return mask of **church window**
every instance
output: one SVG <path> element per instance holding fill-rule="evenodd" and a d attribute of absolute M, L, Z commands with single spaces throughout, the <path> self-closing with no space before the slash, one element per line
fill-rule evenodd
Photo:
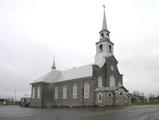
<path fill-rule="evenodd" d="M 55 99 L 58 99 L 58 87 L 56 87 L 55 90 Z"/>
<path fill-rule="evenodd" d="M 78 87 L 75 83 L 75 85 L 73 85 L 73 99 L 77 99 L 77 91 Z"/>
<path fill-rule="evenodd" d="M 67 87 L 65 86 L 63 86 L 63 99 L 67 99 Z"/>
<path fill-rule="evenodd" d="M 35 88 L 33 86 L 32 91 L 32 97 L 34 100 L 35 96 Z"/>
<path fill-rule="evenodd" d="M 101 37 L 103 38 L 104 37 L 104 33 L 101 33 Z"/>
<path fill-rule="evenodd" d="M 109 33 L 107 33 L 107 38 L 109 38 Z"/>
<path fill-rule="evenodd" d="M 99 47 L 99 51 L 102 52 L 103 51 L 103 47 L 102 43 Z"/>
<path fill-rule="evenodd" d="M 89 98 L 89 85 L 90 84 L 86 83 L 84 85 L 84 98 Z"/>
<path fill-rule="evenodd" d="M 111 97 L 112 95 L 113 94 L 109 92 L 108 95 L 109 96 Z"/>
<path fill-rule="evenodd" d="M 102 94 L 100 92 L 98 95 L 98 102 L 102 102 Z"/>
<path fill-rule="evenodd" d="M 112 47 L 113 46 L 109 45 L 109 52 L 112 53 Z"/>
<path fill-rule="evenodd" d="M 121 93 L 120 91 L 120 95 L 123 95 L 122 91 Z"/>
<path fill-rule="evenodd" d="M 37 90 L 37 98 L 40 99 L 41 95 L 41 90 L 40 85 Z"/>
<path fill-rule="evenodd" d="M 114 71 L 114 66 L 112 64 L 110 67 L 111 71 Z"/>
<path fill-rule="evenodd" d="M 110 84 L 110 87 L 115 87 L 115 79 L 113 75 L 110 76 L 110 82 L 109 80 Z"/>
<path fill-rule="evenodd" d="M 130 98 L 129 94 L 128 97 L 127 95 L 128 99 Z"/>
<path fill-rule="evenodd" d="M 98 78 L 98 87 L 101 88 L 102 88 L 102 77 L 100 75 Z"/>

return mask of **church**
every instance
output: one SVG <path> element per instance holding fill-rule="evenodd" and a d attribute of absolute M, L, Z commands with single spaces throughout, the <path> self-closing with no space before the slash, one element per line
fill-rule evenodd
<path fill-rule="evenodd" d="M 131 95 L 128 91 L 123 85 L 123 75 L 119 71 L 117 66 L 118 62 L 114 55 L 114 44 L 109 37 L 110 33 L 107 28 L 106 18 L 105 13 L 105 7 L 104 9 L 103 22 L 101 31 L 99 33 L 100 36 L 99 41 L 95 42 L 96 47 L 95 62 L 91 64 L 70 69 L 65 71 L 57 70 L 55 66 L 55 60 L 53 63 L 52 70 L 38 79 L 31 83 L 32 88 L 31 93 L 31 101 L 30 106 L 33 107 L 80 107 L 97 106 L 102 107 L 106 106 L 129 105 L 131 104 Z"/>

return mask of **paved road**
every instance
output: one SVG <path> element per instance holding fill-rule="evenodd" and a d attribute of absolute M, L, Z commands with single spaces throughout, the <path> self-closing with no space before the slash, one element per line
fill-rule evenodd
<path fill-rule="evenodd" d="M 0 120 L 159 120 L 159 105 L 146 105 L 144 106 L 130 106 L 126 107 L 108 108 L 47 108 L 43 109 L 33 108 L 22 108 L 18 106 L 0 106 Z"/>

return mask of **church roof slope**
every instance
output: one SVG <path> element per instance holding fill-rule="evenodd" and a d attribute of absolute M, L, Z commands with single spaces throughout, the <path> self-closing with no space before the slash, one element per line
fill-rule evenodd
<path fill-rule="evenodd" d="M 33 82 L 33 83 L 42 82 L 52 83 L 57 82 L 63 81 L 76 79 L 80 78 L 91 77 L 93 74 L 93 66 L 91 65 L 87 65 L 83 66 L 71 69 L 65 71 L 61 71 L 53 69 L 53 70 L 41 77 Z"/>
<path fill-rule="evenodd" d="M 84 66 L 83 66 L 75 68 L 69 70 L 63 71 L 61 76 L 60 77 L 58 81 L 72 80 L 73 79 L 82 78 L 89 77 L 93 75 L 93 69 L 92 65 L 86 65 Z"/>
<path fill-rule="evenodd" d="M 56 81 L 62 73 L 62 71 L 57 70 L 53 69 L 52 70 L 38 79 L 33 82 L 33 83 L 42 82 L 56 82 Z"/>

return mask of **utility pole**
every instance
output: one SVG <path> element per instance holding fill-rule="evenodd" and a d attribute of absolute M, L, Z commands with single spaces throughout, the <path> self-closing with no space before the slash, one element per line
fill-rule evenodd
<path fill-rule="evenodd" d="M 15 98 L 15 103 L 16 101 L 16 89 L 14 90 Z"/>

